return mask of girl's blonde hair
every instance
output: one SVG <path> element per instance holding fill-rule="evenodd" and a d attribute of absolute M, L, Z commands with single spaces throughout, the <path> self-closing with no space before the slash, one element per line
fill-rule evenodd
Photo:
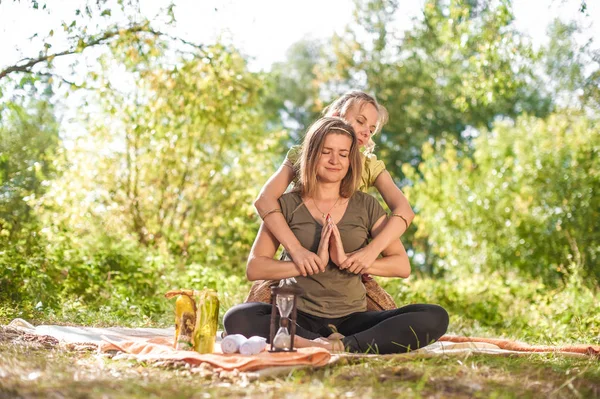
<path fill-rule="evenodd" d="M 311 125 L 304 138 L 299 161 L 299 182 L 296 189 L 303 196 L 312 197 L 315 193 L 317 182 L 317 164 L 323 149 L 326 136 L 330 134 L 341 134 L 346 135 L 351 138 L 352 142 L 348 156 L 350 165 L 347 173 L 342 180 L 340 188 L 340 196 L 347 198 L 351 197 L 357 189 L 360 182 L 362 171 L 362 164 L 356 135 L 353 128 L 346 122 L 342 119 L 337 117 L 323 117 Z"/>
<path fill-rule="evenodd" d="M 388 112 L 386 108 L 378 103 L 374 97 L 364 92 L 355 90 L 347 92 L 337 99 L 323 110 L 322 115 L 325 116 L 331 116 L 338 115 L 345 119 L 347 112 L 355 106 L 358 106 L 360 111 L 366 104 L 370 104 L 374 106 L 378 112 L 378 121 L 373 135 L 379 132 L 388 121 Z M 368 155 L 374 151 L 375 143 L 370 136 L 368 143 L 365 146 L 365 151 Z"/>

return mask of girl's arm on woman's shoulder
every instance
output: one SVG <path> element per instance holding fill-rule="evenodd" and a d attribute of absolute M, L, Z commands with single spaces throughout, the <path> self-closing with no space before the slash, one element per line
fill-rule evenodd
<path fill-rule="evenodd" d="M 406 278 L 410 276 L 411 269 L 409 260 L 405 248 L 398 237 L 390 242 L 388 246 L 382 252 L 383 256 L 375 260 L 367 269 L 361 272 L 384 277 L 397 277 Z M 385 215 L 380 217 L 378 221 L 374 225 L 371 231 L 371 235 L 375 238 L 381 235 L 388 226 L 392 218 L 388 219 Z"/>
<path fill-rule="evenodd" d="M 393 214 L 397 214 L 402 216 L 402 218 L 394 216 L 389 218 L 383 227 L 368 245 L 360 250 L 353 253 L 342 263 L 341 268 L 346 269 L 359 268 L 369 268 L 382 252 L 392 244 L 396 243 L 402 246 L 399 238 L 406 230 L 414 218 L 414 213 L 407 199 L 401 191 L 395 184 L 389 173 L 385 169 L 379 173 L 374 183 L 386 203 Z"/>
<path fill-rule="evenodd" d="M 277 171 L 267 182 L 261 190 L 259 195 L 254 204 L 256 209 L 271 233 L 285 248 L 304 276 L 325 268 L 318 256 L 304 248 L 290 229 L 283 215 L 279 212 L 270 212 L 274 210 L 280 210 L 278 199 L 282 196 L 294 177 L 294 171 L 290 161 L 286 159 Z"/>
<path fill-rule="evenodd" d="M 286 278 L 299 276 L 300 272 L 293 262 L 277 260 L 273 258 L 280 244 L 277 239 L 270 231 L 266 225 L 262 223 L 249 255 L 247 265 L 246 273 L 248 280 L 252 281 L 257 280 L 276 280 Z"/>
<path fill-rule="evenodd" d="M 278 199 L 282 196 L 289 185 L 293 181 L 295 174 L 293 168 L 289 160 L 286 159 L 276 172 L 268 180 L 261 190 L 257 198 L 254 202 L 254 205 L 257 211 L 261 216 L 273 209 L 280 209 Z"/>
<path fill-rule="evenodd" d="M 384 170 L 379 175 L 373 184 L 377 189 L 390 210 L 392 214 L 399 215 L 403 217 L 391 217 L 384 229 L 379 235 L 377 239 L 371 242 L 373 249 L 380 253 L 393 241 L 401 236 L 408 228 L 415 216 L 413 211 L 407 199 L 402 192 L 396 185 L 388 171 Z"/>

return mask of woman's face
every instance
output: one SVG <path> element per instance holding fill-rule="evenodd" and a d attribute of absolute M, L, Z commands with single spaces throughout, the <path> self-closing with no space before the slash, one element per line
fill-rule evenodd
<path fill-rule="evenodd" d="M 368 103 L 364 104 L 356 104 L 349 109 L 344 116 L 344 118 L 354 129 L 357 135 L 359 147 L 362 147 L 368 143 L 369 139 L 373 133 L 375 131 L 379 115 L 377 110 L 374 105 Z"/>
<path fill-rule="evenodd" d="M 352 139 L 347 134 L 332 133 L 328 133 L 325 138 L 323 147 L 317 163 L 317 176 L 320 181 L 327 182 L 340 182 L 346 175 L 349 169 L 349 155 L 352 143 Z"/>

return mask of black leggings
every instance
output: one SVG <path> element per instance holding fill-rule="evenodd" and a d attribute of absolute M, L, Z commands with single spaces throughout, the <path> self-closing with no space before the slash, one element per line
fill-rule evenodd
<path fill-rule="evenodd" d="M 412 304 L 394 310 L 358 312 L 339 318 L 323 318 L 298 311 L 296 334 L 310 340 L 321 337 L 326 337 L 334 332 L 328 325 L 333 324 L 339 333 L 345 336 L 343 342 L 346 350 L 351 352 L 388 354 L 408 352 L 428 345 L 439 339 L 447 330 L 449 319 L 448 314 L 445 309 L 437 305 L 421 304 Z M 235 306 L 226 313 L 224 319 L 224 326 L 227 334 L 241 334 L 247 337 L 257 335 L 269 339 L 271 309 L 271 305 L 264 303 L 252 302 Z"/>

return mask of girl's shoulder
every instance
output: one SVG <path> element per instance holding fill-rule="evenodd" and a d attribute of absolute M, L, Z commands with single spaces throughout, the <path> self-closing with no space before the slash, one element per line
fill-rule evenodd
<path fill-rule="evenodd" d="M 291 147 L 290 148 L 285 158 L 293 164 L 296 164 L 300 156 L 302 149 L 301 145 L 295 145 Z"/>
<path fill-rule="evenodd" d="M 362 155 L 363 159 L 363 163 L 366 165 L 375 165 L 380 163 L 380 164 L 384 165 L 383 161 L 378 159 L 376 155 L 373 153 L 363 153 Z"/>
<path fill-rule="evenodd" d="M 363 154 L 363 169 L 361 179 L 361 191 L 366 191 L 369 187 L 373 187 L 378 176 L 386 169 L 385 165 L 383 161 L 378 159 L 376 155 L 372 153 L 367 154 Z"/>
<path fill-rule="evenodd" d="M 282 195 L 279 199 L 279 203 L 281 208 L 282 213 L 286 219 L 289 225 L 292 219 L 292 216 L 300 209 L 303 207 L 304 203 L 302 198 L 299 192 L 295 191 L 291 191 Z"/>

